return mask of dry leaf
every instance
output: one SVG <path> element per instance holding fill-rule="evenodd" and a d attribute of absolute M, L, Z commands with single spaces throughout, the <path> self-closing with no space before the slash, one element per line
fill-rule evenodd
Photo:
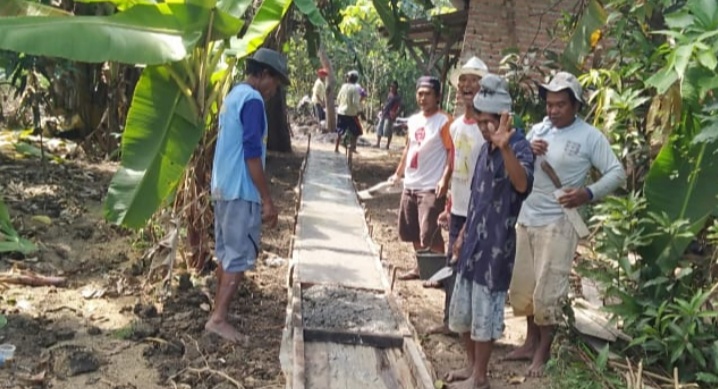
<path fill-rule="evenodd" d="M 526 381 L 526 377 L 524 376 L 513 376 L 508 379 L 508 383 L 512 385 L 519 385 L 525 382 Z"/>
<path fill-rule="evenodd" d="M 18 374 L 18 378 L 22 381 L 35 385 L 39 385 L 44 383 L 45 379 L 46 371 L 43 370 L 43 371 L 32 376 L 24 374 Z"/>
<path fill-rule="evenodd" d="M 45 215 L 35 215 L 30 219 L 34 222 L 48 226 L 52 224 L 52 222 L 51 218 Z"/>

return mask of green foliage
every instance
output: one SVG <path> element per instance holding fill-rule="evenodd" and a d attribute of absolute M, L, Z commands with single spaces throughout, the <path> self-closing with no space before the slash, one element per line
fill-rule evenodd
<path fill-rule="evenodd" d="M 580 68 L 586 56 L 591 52 L 592 46 L 591 38 L 593 34 L 606 24 L 607 17 L 607 13 L 599 0 L 592 0 L 587 3 L 586 8 L 577 24 L 575 29 L 564 51 L 561 56 L 561 63 L 566 71 L 576 72 Z"/>
<path fill-rule="evenodd" d="M 28 240 L 21 237 L 13 227 L 12 222 L 7 208 L 1 196 L 0 198 L 0 253 L 17 252 L 26 255 L 37 251 L 37 246 Z"/>
<path fill-rule="evenodd" d="M 142 227 L 164 200 L 175 190 L 190 157 L 204 131 L 204 123 L 198 116 L 192 114 L 193 109 L 170 74 L 169 67 L 154 66 L 146 69 L 136 87 L 132 105 L 128 115 L 127 124 L 122 141 L 122 165 L 111 182 L 106 203 L 106 216 L 108 220 L 121 221 L 126 226 L 134 228 Z M 154 99 L 158 94 L 163 99 Z"/>
<path fill-rule="evenodd" d="M 558 345 L 556 356 L 547 363 L 546 373 L 551 378 L 548 384 L 550 389 L 605 389 L 607 382 L 616 387 L 622 387 L 622 380 L 618 375 L 608 369 L 607 364 L 609 348 L 605 347 L 600 353 L 596 353 L 577 338 L 574 342 L 563 342 Z M 589 369 L 589 364 L 594 367 Z M 586 362 L 584 358 L 590 361 Z"/>
<path fill-rule="evenodd" d="M 416 109 L 413 85 L 421 72 L 413 61 L 406 54 L 405 49 L 389 50 L 389 41 L 379 31 L 382 23 L 371 0 L 359 0 L 341 9 L 338 19 L 333 19 L 337 26 L 338 35 L 329 29 L 323 29 L 319 34 L 325 50 L 332 62 L 338 83 L 343 82 L 343 75 L 351 69 L 360 69 L 360 83 L 368 94 L 365 104 L 366 113 L 373 117 L 384 101 L 388 92 L 389 84 L 392 80 L 398 80 L 406 114 Z M 298 34 L 290 39 L 287 54 L 291 68 L 298 71 L 292 74 L 292 84 L 289 88 L 289 105 L 295 105 L 302 96 L 309 94 L 316 79 L 316 71 L 320 66 L 318 59 L 313 57 L 307 40 Z"/>
<path fill-rule="evenodd" d="M 142 226 L 160 206 L 170 199 L 182 177 L 188 162 L 211 119 L 228 87 L 237 58 L 242 58 L 254 51 L 277 25 L 290 5 L 292 0 L 264 0 L 247 30 L 233 48 L 233 56 L 224 63 L 220 62 L 228 41 L 240 32 L 245 10 L 252 4 L 252 0 L 172 0 L 157 5 L 154 1 L 110 0 L 121 11 L 110 16 L 31 17 L 21 16 L 3 18 L 0 24 L 0 48 L 39 55 L 56 56 L 76 61 L 95 62 L 115 61 L 123 63 L 152 65 L 145 70 L 135 91 L 122 141 L 122 164 L 111 184 L 105 206 L 106 214 L 110 221 L 134 228 Z"/>
<path fill-rule="evenodd" d="M 531 124 L 539 123 L 545 115 L 545 104 L 540 99 L 535 86 L 535 77 L 539 76 L 543 79 L 543 67 L 534 65 L 538 51 L 530 51 L 523 55 L 516 50 L 508 50 L 505 54 L 500 63 L 500 68 L 504 76 L 509 81 L 509 91 L 513 99 L 514 113 L 516 118 L 524 123 Z M 530 128 L 524 128 L 527 132 Z"/>
<path fill-rule="evenodd" d="M 264 1 L 254 16 L 248 30 L 243 37 L 231 43 L 230 48 L 226 53 L 242 58 L 249 55 L 258 49 L 264 41 L 270 32 L 274 30 L 281 21 L 293 0 L 275 0 L 273 1 Z"/>
<path fill-rule="evenodd" d="M 670 272 L 662 272 L 659 263 L 651 258 L 634 255 L 637 251 L 655 242 L 692 236 L 686 221 L 669 219 L 665 214 L 645 214 L 649 206 L 646 198 L 633 193 L 623 197 L 611 197 L 597 207 L 593 221 L 602 227 L 596 241 L 601 261 L 588 263 L 580 271 L 584 275 L 600 281 L 606 288 L 606 300 L 613 302 L 606 308 L 621 319 L 624 331 L 635 338 L 626 348 L 633 354 L 643 360 L 645 365 L 658 365 L 669 371 L 676 365 L 685 379 L 709 380 L 712 374 L 718 374 L 718 348 L 718 330 L 715 319 L 718 314 L 711 306 L 709 300 L 718 285 L 714 284 L 708 291 L 697 285 L 711 284 L 715 281 L 705 278 L 711 263 L 696 264 L 686 260 L 680 260 Z"/>

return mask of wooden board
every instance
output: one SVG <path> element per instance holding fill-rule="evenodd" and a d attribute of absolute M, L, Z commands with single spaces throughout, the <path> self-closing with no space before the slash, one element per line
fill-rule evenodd
<path fill-rule="evenodd" d="M 307 342 L 305 345 L 307 374 L 305 387 L 315 389 L 417 389 L 415 388 L 430 389 L 415 385 L 408 362 L 400 349 L 380 349 L 364 346 L 353 346 L 322 342 Z"/>
<path fill-rule="evenodd" d="M 345 344 L 352 345 L 361 345 L 379 348 L 402 348 L 404 344 L 404 337 L 399 335 L 355 332 L 332 329 L 308 328 L 304 328 L 304 339 L 308 342 L 324 342 Z"/>

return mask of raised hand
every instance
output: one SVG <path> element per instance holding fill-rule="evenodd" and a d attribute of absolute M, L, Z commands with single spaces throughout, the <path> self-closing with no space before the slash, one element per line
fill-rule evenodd
<path fill-rule="evenodd" d="M 515 129 L 511 127 L 512 119 L 508 112 L 503 112 L 501 116 L 498 128 L 495 128 L 493 124 L 491 123 L 488 124 L 489 133 L 491 142 L 497 147 L 501 149 L 508 147 L 510 138 L 515 131 Z"/>

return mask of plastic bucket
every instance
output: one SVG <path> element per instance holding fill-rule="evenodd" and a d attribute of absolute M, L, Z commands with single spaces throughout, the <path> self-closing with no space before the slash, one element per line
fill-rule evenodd
<path fill-rule="evenodd" d="M 416 257 L 419 270 L 420 278 L 423 280 L 427 280 L 438 271 L 443 268 L 446 264 L 446 255 L 442 253 L 436 253 L 428 251 L 423 252 L 417 252 Z"/>
<path fill-rule="evenodd" d="M 0 347 L 0 366 L 4 365 L 7 361 L 12 360 L 14 357 L 14 353 L 16 349 L 16 346 L 9 344 L 1 344 Z"/>

